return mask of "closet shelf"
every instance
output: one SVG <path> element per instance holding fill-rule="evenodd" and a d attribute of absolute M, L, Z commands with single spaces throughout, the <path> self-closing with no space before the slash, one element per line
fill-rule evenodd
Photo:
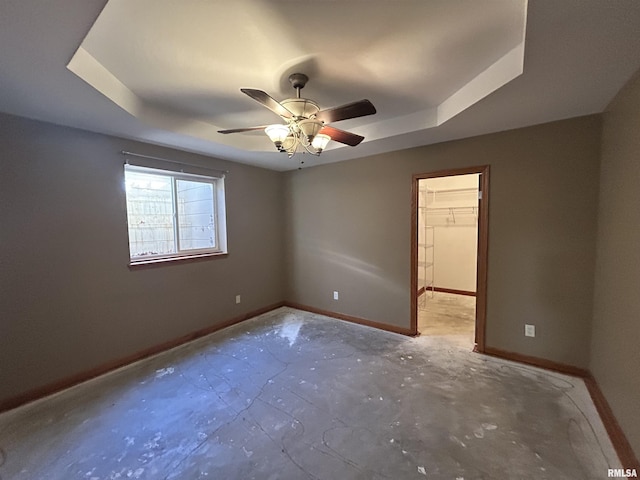
<path fill-rule="evenodd" d="M 439 189 L 423 188 L 419 190 L 424 193 L 438 194 L 443 193 L 467 193 L 474 192 L 478 191 L 478 187 L 466 187 L 462 188 L 444 189 Z"/>

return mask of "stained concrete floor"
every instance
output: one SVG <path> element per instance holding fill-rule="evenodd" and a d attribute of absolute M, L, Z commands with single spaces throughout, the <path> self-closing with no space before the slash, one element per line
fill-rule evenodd
<path fill-rule="evenodd" d="M 61 479 L 365 479 L 575 479 L 606 478 L 607 467 L 620 465 L 581 380 L 475 354 L 465 347 L 433 337 L 410 338 L 291 309 L 282 308 L 30 405 L 0 415 L 0 477 L 4 480 Z"/>

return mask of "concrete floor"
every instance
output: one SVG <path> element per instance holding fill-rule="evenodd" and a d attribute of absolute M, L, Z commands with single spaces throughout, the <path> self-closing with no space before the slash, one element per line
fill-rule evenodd
<path fill-rule="evenodd" d="M 422 335 L 434 337 L 473 349 L 475 333 L 475 309 L 476 301 L 475 297 L 441 292 L 432 292 L 428 291 L 419 297 L 418 322 L 418 330 Z"/>
<path fill-rule="evenodd" d="M 472 353 L 469 348 L 435 337 L 410 338 L 283 307 L 213 335 L 0 416 L 0 476 L 2 480 L 51 479 L 334 479 L 575 479 L 606 478 L 607 467 L 620 465 L 581 380 Z"/>

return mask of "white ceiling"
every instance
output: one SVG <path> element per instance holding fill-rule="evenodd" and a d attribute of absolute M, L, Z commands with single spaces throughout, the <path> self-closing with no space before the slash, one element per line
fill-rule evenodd
<path fill-rule="evenodd" d="M 274 123 L 278 117 L 239 91 L 241 87 L 262 89 L 278 100 L 294 96 L 286 77 L 295 70 L 311 77 L 302 94 L 326 108 L 367 98 L 377 107 L 377 115 L 340 122 L 336 126 L 367 137 L 357 148 L 336 144 L 318 158 L 305 155 L 305 165 L 314 165 L 599 112 L 640 66 L 640 2 L 633 0 L 529 0 L 485 0 L 326 0 L 322 2 L 291 0 L 101 0 L 29 2 L 22 0 L 0 0 L 0 111 L 104 133 L 126 137 L 278 170 L 298 168 L 298 161 L 277 153 L 262 132 L 221 136 L 216 130 Z"/>

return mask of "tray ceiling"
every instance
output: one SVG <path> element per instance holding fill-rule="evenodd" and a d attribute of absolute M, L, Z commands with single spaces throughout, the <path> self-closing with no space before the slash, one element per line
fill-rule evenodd
<path fill-rule="evenodd" d="M 0 111 L 279 170 L 297 168 L 298 162 L 278 153 L 263 132 L 222 136 L 216 130 L 277 123 L 280 118 L 241 93 L 240 87 L 260 89 L 279 100 L 295 95 L 286 78 L 296 70 L 311 77 L 302 94 L 327 108 L 366 98 L 377 107 L 377 115 L 335 123 L 336 127 L 366 136 L 366 141 L 354 148 L 335 144 L 319 157 L 305 158 L 305 165 L 326 163 L 577 116 L 600 112 L 640 65 L 640 2 L 633 0 L 600 1 L 514 0 L 409 0 L 395 1 L 331 0 L 316 2 L 293 0 L 103 0 L 30 2 L 3 0 L 0 21 Z"/>

